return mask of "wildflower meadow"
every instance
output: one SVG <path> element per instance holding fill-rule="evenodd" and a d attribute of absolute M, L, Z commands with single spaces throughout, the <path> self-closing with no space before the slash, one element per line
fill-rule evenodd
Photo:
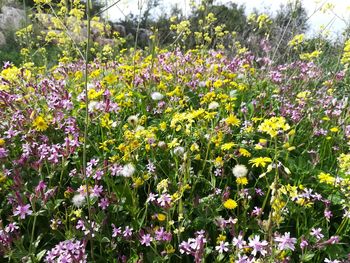
<path fill-rule="evenodd" d="M 347 38 L 335 48 L 329 48 L 321 38 L 311 45 L 305 34 L 294 34 L 283 43 L 271 38 L 274 20 L 264 13 L 247 16 L 247 25 L 254 40 L 252 45 L 245 44 L 243 35 L 225 30 L 225 24 L 217 24 L 218 17 L 207 9 L 210 3 L 204 2 L 195 7 L 203 13 L 198 32 L 192 27 L 193 21 L 174 16 L 169 19 L 169 33 L 172 37 L 171 43 L 161 45 L 157 28 L 153 27 L 146 46 L 138 46 L 137 37 L 131 45 L 126 38 L 115 32 L 109 43 L 100 41 L 108 29 L 101 16 L 91 14 L 90 2 L 35 0 L 27 25 L 15 34 L 22 61 L 19 65 L 7 60 L 0 67 L 0 262 L 197 262 L 310 262 L 343 263 L 350 262 L 350 78 L 349 74 L 350 42 Z M 36 22 L 46 14 L 52 29 L 41 33 Z M 49 59 L 47 49 L 50 45 L 57 49 L 57 60 Z M 73 38 L 75 32 L 82 37 L 81 41 Z M 99 32 L 96 38 L 92 37 L 93 32 Z"/>

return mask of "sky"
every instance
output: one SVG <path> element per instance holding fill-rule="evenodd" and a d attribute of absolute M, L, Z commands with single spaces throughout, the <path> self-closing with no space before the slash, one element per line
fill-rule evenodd
<path fill-rule="evenodd" d="M 310 29 L 308 33 L 309 35 L 313 35 L 320 31 L 320 26 L 326 26 L 326 30 L 328 30 L 331 37 L 334 38 L 342 32 L 342 31 L 350 21 L 350 0 L 332 0 L 328 1 L 320 0 L 302 0 L 302 3 L 306 10 L 309 16 L 309 21 Z M 279 9 L 280 5 L 287 2 L 287 0 L 214 0 L 214 4 L 236 3 L 245 6 L 247 14 L 251 13 L 255 8 L 261 12 L 274 13 Z M 138 6 L 146 6 L 148 0 L 121 0 L 119 3 L 108 11 L 108 15 L 109 19 L 115 21 L 131 13 L 139 15 Z M 190 5 L 190 0 L 159 0 L 161 6 L 153 13 L 156 15 L 162 12 L 169 10 L 171 6 L 177 4 L 183 11 L 185 15 L 189 15 L 191 10 Z M 334 5 L 334 10 L 322 11 L 322 7 L 326 6 L 329 3 Z M 118 0 L 106 0 L 110 3 L 117 1 Z M 200 3 L 200 0 L 195 0 L 196 4 Z"/>

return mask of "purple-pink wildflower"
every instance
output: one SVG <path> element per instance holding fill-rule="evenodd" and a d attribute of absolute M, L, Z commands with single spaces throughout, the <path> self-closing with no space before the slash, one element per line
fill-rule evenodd
<path fill-rule="evenodd" d="M 32 210 L 29 208 L 31 208 L 30 204 L 26 204 L 28 205 L 18 205 L 14 213 L 14 217 L 15 216 L 21 215 L 20 216 L 21 219 L 25 219 L 26 215 L 30 215 L 32 214 Z"/>

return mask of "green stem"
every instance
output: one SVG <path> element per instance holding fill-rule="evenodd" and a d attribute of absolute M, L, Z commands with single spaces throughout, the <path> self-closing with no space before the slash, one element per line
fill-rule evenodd
<path fill-rule="evenodd" d="M 34 218 L 33 223 L 31 234 L 31 238 L 30 242 L 29 253 L 31 256 L 33 262 L 35 262 L 35 251 L 33 251 L 34 236 L 35 232 L 35 228 L 37 217 L 37 215 L 35 209 L 35 204 L 33 201 L 32 205 Z"/>
<path fill-rule="evenodd" d="M 91 223 L 92 216 L 91 212 L 90 197 L 88 180 L 86 171 L 87 165 L 87 149 L 86 151 L 89 123 L 89 110 L 88 105 L 89 107 L 88 88 L 88 63 L 90 46 L 91 24 L 90 12 L 91 8 L 91 0 L 86 0 L 87 26 L 87 41 L 85 57 L 85 84 L 84 88 L 85 98 L 85 114 L 84 133 L 83 156 L 83 173 L 84 177 L 87 196 L 88 214 L 89 220 Z M 90 229 L 90 249 L 92 261 L 94 261 L 93 244 L 92 233 L 93 229 Z"/>

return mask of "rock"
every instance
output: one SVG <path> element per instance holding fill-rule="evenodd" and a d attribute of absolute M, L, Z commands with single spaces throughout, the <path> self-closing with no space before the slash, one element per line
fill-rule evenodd
<path fill-rule="evenodd" d="M 23 27 L 24 27 L 26 18 L 24 10 L 8 6 L 4 6 L 1 8 L 0 21 L 0 29 L 5 30 L 17 30 Z"/>
<path fill-rule="evenodd" d="M 112 31 L 120 33 L 119 34 L 119 36 L 124 37 L 126 36 L 126 30 L 124 26 L 116 23 L 111 23 L 112 29 Z"/>
<path fill-rule="evenodd" d="M 152 36 L 152 31 L 146 29 L 140 28 L 139 31 L 139 35 L 138 37 L 141 44 L 148 44 L 149 42 L 151 34 Z"/>
<path fill-rule="evenodd" d="M 0 31 L 0 46 L 2 46 L 6 44 L 6 39 L 4 34 Z"/>
<path fill-rule="evenodd" d="M 97 43 L 99 43 L 99 45 L 103 46 L 107 45 L 114 46 L 114 44 L 115 44 L 113 39 L 101 37 L 98 37 L 96 40 Z"/>

